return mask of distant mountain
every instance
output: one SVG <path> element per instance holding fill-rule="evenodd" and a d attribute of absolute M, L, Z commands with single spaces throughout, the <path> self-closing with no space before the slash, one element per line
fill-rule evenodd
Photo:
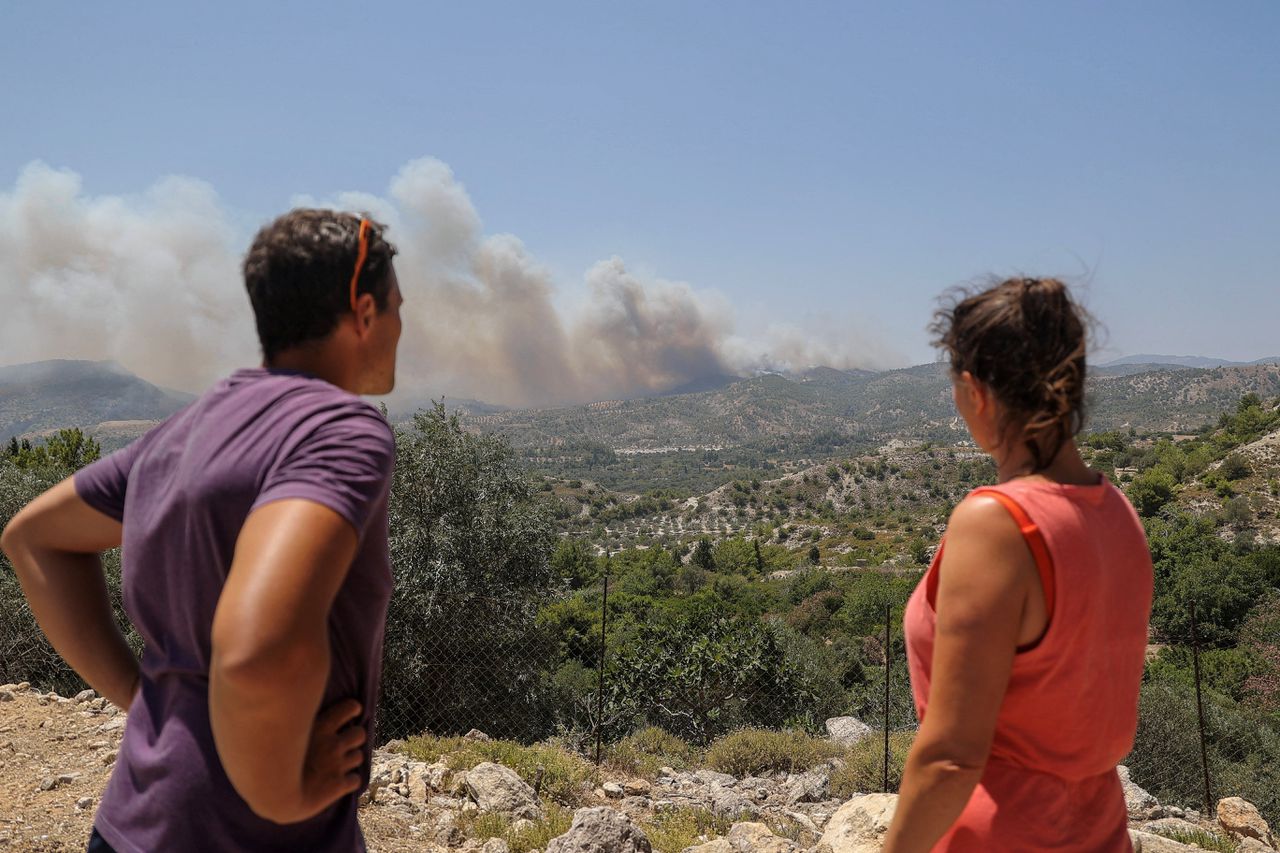
<path fill-rule="evenodd" d="M 953 406 L 947 364 L 939 362 L 880 372 L 816 368 L 791 376 L 769 373 L 734 380 L 716 379 L 708 390 L 641 399 L 602 401 L 579 406 L 513 410 L 471 400 L 445 398 L 446 408 L 459 411 L 470 428 L 507 437 L 517 448 L 562 448 L 587 444 L 628 452 L 681 448 L 774 447 L 878 445 L 895 438 L 911 441 L 952 441 L 965 434 Z M 108 448 L 120 446 L 189 401 L 192 397 L 151 385 L 110 362 L 58 361 L 0 368 L 0 439 L 70 426 L 89 428 Z M 1280 395 L 1280 363 L 1206 368 L 1124 365 L 1094 372 L 1089 382 L 1087 428 L 1095 430 L 1132 427 L 1142 430 L 1191 431 L 1208 423 L 1250 391 L 1269 399 Z M 417 407 L 393 406 L 392 417 L 405 418 Z"/>
<path fill-rule="evenodd" d="M 0 367 L 0 440 L 12 436 L 35 435 L 62 427 L 80 427 L 92 430 L 107 422 L 111 436 L 135 437 L 154 421 L 163 419 L 194 399 L 191 395 L 158 387 L 139 378 L 113 362 L 97 361 L 56 360 Z M 111 441 L 113 447 L 121 441 Z"/>
<path fill-rule="evenodd" d="M 718 390 L 693 394 L 542 409 L 525 409 L 463 418 L 472 428 L 505 436 L 517 447 L 554 447 L 587 442 L 621 450 L 730 446 L 755 443 L 774 443 L 829 434 L 879 443 L 895 437 L 907 440 L 953 440 L 964 428 L 954 411 L 947 364 L 933 363 L 877 373 L 819 368 L 793 378 L 770 373 L 738 381 Z M 1250 391 L 1269 398 L 1280 395 L 1280 365 L 1264 364 L 1201 369 L 1168 365 L 1117 376 L 1096 372 L 1089 382 L 1087 428 L 1097 430 L 1133 427 L 1144 430 L 1185 431 L 1204 426 Z"/>
<path fill-rule="evenodd" d="M 1249 362 L 1242 362 L 1199 356 L 1181 356 L 1146 354 L 1138 354 L 1118 358 L 1100 365 L 1103 369 L 1116 367 L 1135 366 L 1139 367 L 1172 366 L 1187 368 L 1205 368 L 1270 364 L 1280 364 L 1280 356 L 1269 357 Z"/>

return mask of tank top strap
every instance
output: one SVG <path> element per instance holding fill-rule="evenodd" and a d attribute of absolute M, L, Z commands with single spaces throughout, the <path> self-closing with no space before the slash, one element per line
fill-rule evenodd
<path fill-rule="evenodd" d="M 1040 529 L 1016 500 L 1004 491 L 994 487 L 981 487 L 970 493 L 990 496 L 998 501 L 1015 520 L 1032 554 L 1042 585 L 1045 602 L 1047 618 L 1046 625 L 1052 620 L 1055 602 L 1055 572 L 1052 557 Z"/>

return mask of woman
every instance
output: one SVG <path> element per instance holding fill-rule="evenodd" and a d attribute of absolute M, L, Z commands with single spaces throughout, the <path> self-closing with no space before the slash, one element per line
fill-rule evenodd
<path fill-rule="evenodd" d="M 969 295 L 937 314 L 932 330 L 949 356 L 956 406 L 976 442 L 997 463 L 998 485 L 976 489 L 955 508 L 938 554 L 908 603 L 904 621 L 911 678 L 921 728 L 906 762 L 896 814 L 886 838 L 885 851 L 1130 851 L 1127 816 L 1116 765 L 1133 745 L 1152 591 L 1152 566 L 1142 526 L 1127 500 L 1107 479 L 1086 467 L 1074 442 L 1083 414 L 1086 342 L 1085 319 L 1064 285 L 1057 280 L 1016 278 Z"/>

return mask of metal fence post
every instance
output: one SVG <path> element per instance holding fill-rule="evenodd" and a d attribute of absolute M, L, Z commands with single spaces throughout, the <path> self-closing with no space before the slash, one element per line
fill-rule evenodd
<path fill-rule="evenodd" d="M 885 603 L 885 631 L 884 654 L 885 663 L 884 684 L 884 750 L 883 773 L 883 793 L 889 793 L 890 738 L 889 733 L 891 658 L 890 632 L 891 620 L 891 604 Z"/>
<path fill-rule="evenodd" d="M 596 731 L 595 762 L 597 766 L 601 763 L 602 749 L 604 690 L 606 653 L 607 605 L 609 582 L 609 576 L 606 572 L 604 578 L 602 604 L 602 620 L 599 653 L 599 669 L 597 709 L 595 725 Z"/>
<path fill-rule="evenodd" d="M 1194 674 L 1200 748 L 1202 763 L 1204 791 L 1206 812 L 1212 816 L 1214 810 L 1211 794 L 1210 772 L 1207 759 L 1206 730 L 1201 691 L 1201 677 L 1200 662 L 1195 603 L 1193 599 L 1190 603 L 1190 619 Z"/>

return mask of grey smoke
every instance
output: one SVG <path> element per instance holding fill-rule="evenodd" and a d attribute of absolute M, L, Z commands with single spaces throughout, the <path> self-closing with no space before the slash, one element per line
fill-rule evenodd
<path fill-rule="evenodd" d="M 862 341 L 817 340 L 789 327 L 770 328 L 752 342 L 735 335 L 726 299 L 681 283 L 637 277 L 618 257 L 600 261 L 587 271 L 585 299 L 577 310 L 557 310 L 555 281 L 513 235 L 486 235 L 470 197 L 445 164 L 429 158 L 408 163 L 391 182 L 387 197 L 352 192 L 322 201 L 301 197 L 294 201 L 367 211 L 388 223 L 401 253 L 396 265 L 407 300 L 400 372 L 403 394 L 448 393 L 514 405 L 543 405 L 659 393 L 706 377 L 768 369 L 796 369 L 819 363 L 845 367 L 885 361 Z M 232 369 L 258 359 L 251 318 L 238 267 L 248 238 L 210 185 L 188 178 L 165 178 L 137 197 L 87 196 L 76 174 L 35 163 L 23 170 L 12 191 L 0 195 L 0 364 L 55 358 L 114 359 L 151 382 L 195 391 Z"/>

